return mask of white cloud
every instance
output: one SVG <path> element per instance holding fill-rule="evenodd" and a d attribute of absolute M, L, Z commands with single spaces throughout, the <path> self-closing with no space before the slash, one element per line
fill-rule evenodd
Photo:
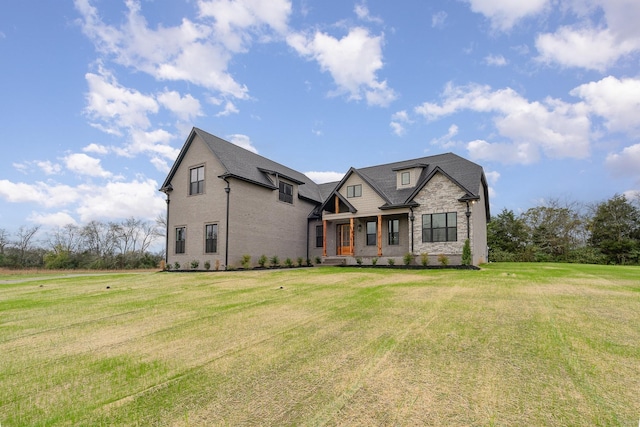
<path fill-rule="evenodd" d="M 402 110 L 397 112 L 392 115 L 390 125 L 393 131 L 397 136 L 401 136 L 405 134 L 406 130 L 405 125 L 413 123 L 408 114 L 406 110 Z"/>
<path fill-rule="evenodd" d="M 112 174 L 102 168 L 100 159 L 94 158 L 82 153 L 75 153 L 67 156 L 63 159 L 67 168 L 71 171 L 81 175 L 105 178 L 111 177 Z"/>
<path fill-rule="evenodd" d="M 344 173 L 328 171 L 320 172 L 322 171 L 311 171 L 303 173 L 313 181 L 319 184 L 324 183 L 340 181 L 344 177 Z"/>
<path fill-rule="evenodd" d="M 239 134 L 233 134 L 228 136 L 230 142 L 240 147 L 257 154 L 258 150 L 254 147 L 249 137 L 245 135 Z"/>
<path fill-rule="evenodd" d="M 397 98 L 394 90 L 389 88 L 386 81 L 379 81 L 376 74 L 383 67 L 382 54 L 383 36 L 371 36 L 366 28 L 356 27 L 351 29 L 347 35 L 340 39 L 335 38 L 328 34 L 321 32 L 317 32 L 310 36 L 300 33 L 292 33 L 287 39 L 288 44 L 304 57 L 317 61 L 322 70 L 330 73 L 337 87 L 336 91 L 330 95 L 348 94 L 350 100 L 359 100 L 364 97 L 369 105 L 385 106 Z"/>
<path fill-rule="evenodd" d="M 157 96 L 157 100 L 162 106 L 171 111 L 181 120 L 186 121 L 192 121 L 197 117 L 203 115 L 200 105 L 200 102 L 191 95 L 189 93 L 183 97 L 176 91 L 169 91 L 165 89 L 165 91 Z"/>
<path fill-rule="evenodd" d="M 459 130 L 458 125 L 452 124 L 449 128 L 446 134 L 438 138 L 431 139 L 431 144 L 439 146 L 446 149 L 451 147 L 455 145 L 455 142 L 451 139 L 458 134 Z"/>
<path fill-rule="evenodd" d="M 484 58 L 485 63 L 492 66 L 504 66 L 508 63 L 504 56 L 499 54 L 497 55 L 490 54 Z"/>
<path fill-rule="evenodd" d="M 70 214 L 66 212 L 46 213 L 40 213 L 34 212 L 26 219 L 29 221 L 34 223 L 43 225 L 48 226 L 61 227 L 70 224 L 76 225 L 76 221 Z"/>
<path fill-rule="evenodd" d="M 37 182 L 33 184 L 21 183 L 15 183 L 8 180 L 0 180 L 0 196 L 9 202 L 16 203 L 35 203 L 47 207 L 63 206 L 78 200 L 79 196 L 78 189 L 67 185 L 57 184 L 49 184 L 42 182 Z"/>
<path fill-rule="evenodd" d="M 569 93 L 573 95 L 584 99 L 588 107 L 589 111 L 604 118 L 607 129 L 611 131 L 628 132 L 632 133 L 640 128 L 640 86 L 640 79 L 628 78 L 619 79 L 611 75 L 596 82 L 592 82 L 578 86 Z"/>
<path fill-rule="evenodd" d="M 540 150 L 549 158 L 584 158 L 590 154 L 590 122 L 587 108 L 584 103 L 570 104 L 557 99 L 547 98 L 542 102 L 535 101 L 530 102 L 509 88 L 494 91 L 489 86 L 473 84 L 465 86 L 455 86 L 450 83 L 445 87 L 441 104 L 427 102 L 415 108 L 415 112 L 430 121 L 465 110 L 491 114 L 497 133 L 510 142 L 492 143 L 482 140 L 472 141 L 467 147 L 475 158 L 502 160 L 507 162 L 530 163 L 540 159 Z"/>
<path fill-rule="evenodd" d="M 225 105 L 223 110 L 216 114 L 216 117 L 221 117 L 228 116 L 232 114 L 236 114 L 240 112 L 233 102 L 229 101 L 228 100 L 225 104 Z"/>
<path fill-rule="evenodd" d="M 613 153 L 608 155 L 605 161 L 607 168 L 611 171 L 614 176 L 634 176 L 640 178 L 640 144 L 636 144 L 625 148 L 619 153 Z"/>
<path fill-rule="evenodd" d="M 154 157 L 158 155 L 170 160 L 176 159 L 179 153 L 179 149 L 171 147 L 170 143 L 173 137 L 170 133 L 162 129 L 157 129 L 153 131 L 147 131 L 134 130 L 130 132 L 130 143 L 123 148 L 115 149 L 117 154 L 128 157 L 132 157 L 138 154 L 148 154 Z"/>
<path fill-rule="evenodd" d="M 440 11 L 432 15 L 432 27 L 441 29 L 444 28 L 446 19 L 448 15 L 445 11 Z"/>
<path fill-rule="evenodd" d="M 90 144 L 82 148 L 82 151 L 89 153 L 101 154 L 103 155 L 109 153 L 109 148 L 103 145 L 93 143 Z"/>
<path fill-rule="evenodd" d="M 36 161 L 36 165 L 46 174 L 48 175 L 52 175 L 59 174 L 60 173 L 62 169 L 60 165 L 56 163 L 52 163 L 52 162 L 48 160 L 46 161 Z"/>
<path fill-rule="evenodd" d="M 354 11 L 359 19 L 364 21 L 377 23 L 380 24 L 384 22 L 381 18 L 371 16 L 368 8 L 366 2 L 362 1 L 361 3 L 355 5 Z"/>
<path fill-rule="evenodd" d="M 490 20 L 493 28 L 499 30 L 505 31 L 511 29 L 517 22 L 526 17 L 540 13 L 548 6 L 550 0 L 530 0 L 524 1 L 502 0 L 466 0 L 470 3 L 471 11 L 482 14 Z"/>

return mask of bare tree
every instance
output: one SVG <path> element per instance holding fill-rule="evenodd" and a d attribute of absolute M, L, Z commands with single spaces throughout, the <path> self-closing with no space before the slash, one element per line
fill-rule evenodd
<path fill-rule="evenodd" d="M 25 263 L 25 255 L 28 250 L 31 249 L 32 240 L 35 235 L 39 230 L 41 226 L 37 226 L 29 227 L 21 226 L 16 234 L 18 239 L 15 243 L 19 253 L 19 264 L 24 267 Z"/>
<path fill-rule="evenodd" d="M 70 253 L 78 250 L 82 244 L 82 229 L 73 224 L 68 224 L 64 226 L 54 229 L 49 235 L 48 242 L 54 252 L 62 251 Z"/>
<path fill-rule="evenodd" d="M 102 257 L 113 254 L 116 241 L 115 231 L 110 225 L 94 220 L 85 225 L 82 229 L 81 233 L 87 250 L 99 257 Z"/>
<path fill-rule="evenodd" d="M 6 229 L 0 229 L 0 254 L 4 254 L 4 250 L 6 246 L 10 243 L 9 236 L 9 234 Z"/>

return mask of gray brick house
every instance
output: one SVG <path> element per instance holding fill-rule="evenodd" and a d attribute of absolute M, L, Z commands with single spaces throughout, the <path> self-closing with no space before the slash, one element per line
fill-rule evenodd
<path fill-rule="evenodd" d="M 468 238 L 471 243 L 473 265 L 487 261 L 486 223 L 489 217 L 488 187 L 482 167 L 451 153 L 363 168 L 351 168 L 340 182 L 317 184 L 301 173 L 228 142 L 197 128 L 193 128 L 160 190 L 167 195 L 167 235 L 166 262 L 172 265 L 178 262 L 184 269 L 197 260 L 201 270 L 207 261 L 214 268 L 239 267 L 244 254 L 249 255 L 254 266 L 260 256 L 278 256 L 281 262 L 288 258 L 340 260 L 347 264 L 355 264 L 358 257 L 367 265 L 375 257 L 381 265 L 393 257 L 398 265 L 405 254 L 429 254 L 431 264 L 435 264 L 438 254 L 446 255 L 452 264 L 460 264 L 464 241 Z"/>

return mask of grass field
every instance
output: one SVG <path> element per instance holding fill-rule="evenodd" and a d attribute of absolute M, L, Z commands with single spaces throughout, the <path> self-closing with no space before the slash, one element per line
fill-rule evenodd
<path fill-rule="evenodd" d="M 168 273 L 142 272 L 76 276 L 57 274 L 20 276 L 0 273 L 0 426 L 96 425 L 230 425 L 263 425 L 524 426 L 638 426 L 640 415 L 640 268 L 550 264 L 492 264 L 479 271 L 324 268 L 218 273 Z"/>

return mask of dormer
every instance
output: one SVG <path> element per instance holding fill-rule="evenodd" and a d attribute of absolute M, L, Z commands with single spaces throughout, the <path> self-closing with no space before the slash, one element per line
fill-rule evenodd
<path fill-rule="evenodd" d="M 429 165 L 426 164 L 419 163 L 415 164 L 412 164 L 392 169 L 396 172 L 396 189 L 399 190 L 404 189 L 411 188 L 415 187 L 420 177 L 423 170 Z"/>

